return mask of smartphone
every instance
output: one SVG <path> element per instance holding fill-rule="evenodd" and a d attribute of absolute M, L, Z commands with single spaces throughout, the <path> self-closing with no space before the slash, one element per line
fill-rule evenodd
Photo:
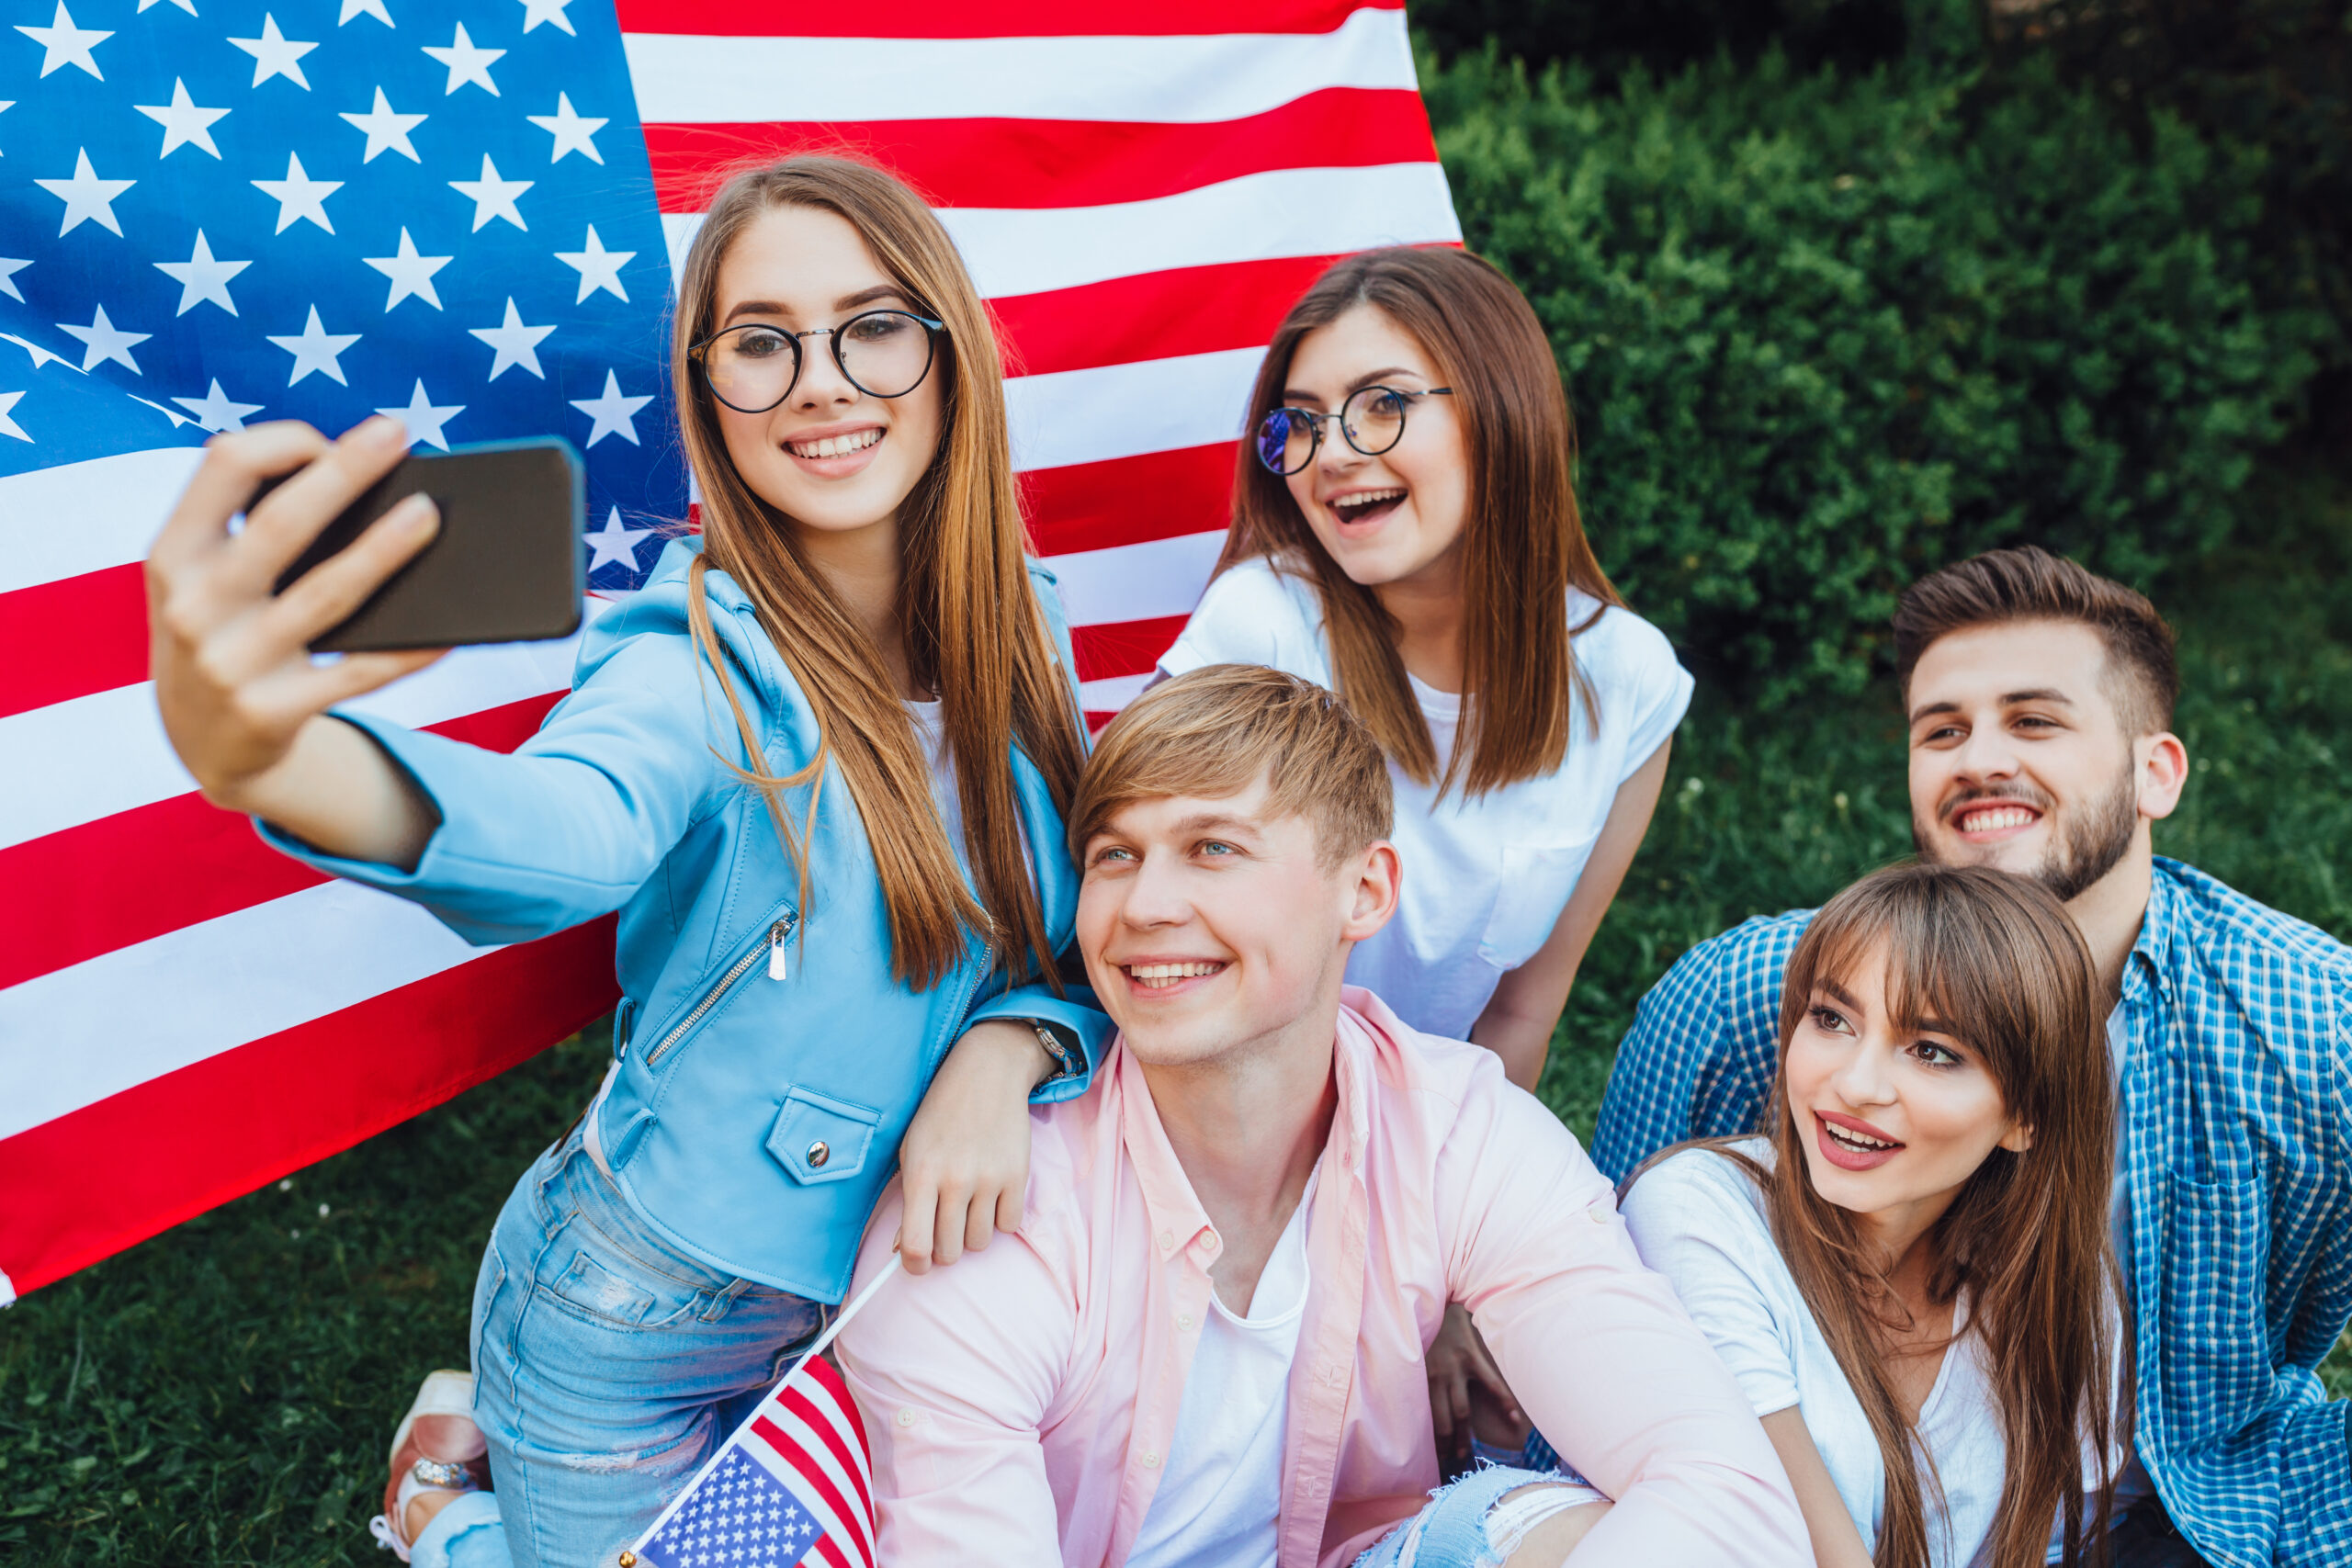
<path fill-rule="evenodd" d="M 583 555 L 584 476 L 580 456 L 561 436 L 467 445 L 444 453 L 412 454 L 331 523 L 277 581 L 277 592 L 350 544 L 370 524 L 411 493 L 427 493 L 440 510 L 440 529 L 431 543 L 377 590 L 353 615 L 311 641 L 313 651 L 358 652 L 557 638 L 578 629 L 585 587 Z M 273 480 L 255 494 L 254 503 L 279 481 Z"/>

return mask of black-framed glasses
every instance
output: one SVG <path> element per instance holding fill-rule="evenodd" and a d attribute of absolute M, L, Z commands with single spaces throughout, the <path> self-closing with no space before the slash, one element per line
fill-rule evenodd
<path fill-rule="evenodd" d="M 1375 385 L 1361 388 L 1349 396 L 1337 413 L 1341 434 L 1349 446 L 1363 456 L 1377 457 L 1395 447 L 1401 439 L 1410 406 L 1423 397 L 1453 395 L 1451 387 L 1415 391 Z M 1299 474 L 1312 462 L 1323 437 L 1325 424 L 1333 415 L 1294 407 L 1278 407 L 1269 412 L 1261 422 L 1253 438 L 1261 464 L 1278 476 Z"/>
<path fill-rule="evenodd" d="M 935 356 L 936 339 L 947 332 L 944 321 L 900 310 L 886 309 L 863 312 L 836 326 L 793 333 L 766 323 L 746 323 L 721 331 L 693 345 L 689 352 L 715 397 L 728 407 L 745 413 L 763 413 L 783 403 L 797 384 L 805 360 L 801 339 L 825 336 L 842 376 L 862 393 L 883 399 L 904 397 L 922 383 Z"/>

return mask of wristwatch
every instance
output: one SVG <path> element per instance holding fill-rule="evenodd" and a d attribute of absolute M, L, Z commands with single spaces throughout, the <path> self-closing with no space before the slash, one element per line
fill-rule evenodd
<path fill-rule="evenodd" d="M 1032 1019 L 1026 1021 L 1032 1027 L 1041 1045 L 1057 1065 L 1057 1071 L 1039 1082 L 1038 1087 L 1065 1078 L 1073 1078 L 1084 1076 L 1085 1065 L 1082 1059 L 1067 1044 L 1051 1026 L 1042 1021 Z"/>

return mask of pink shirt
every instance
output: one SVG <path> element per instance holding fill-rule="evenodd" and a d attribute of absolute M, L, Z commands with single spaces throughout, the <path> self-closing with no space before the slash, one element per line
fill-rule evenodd
<path fill-rule="evenodd" d="M 1525 1410 L 1563 1456 L 1617 1505 L 1575 1554 L 1577 1565 L 1812 1564 L 1811 1546 L 1783 1470 L 1742 1393 L 1663 1280 L 1642 1265 L 1615 1211 L 1611 1187 L 1550 1111 L 1506 1081 L 1491 1051 L 1415 1033 L 1368 992 L 1350 987 L 1339 1019 L 1335 1066 L 1338 1104 L 1308 1217 L 1309 1294 L 1291 1372 L 1279 1553 L 1282 1568 L 1340 1567 L 1421 1506 L 1439 1480 L 1423 1357 L 1450 1299 L 1466 1304 Z M 873 1447 L 881 1562 L 901 1564 L 978 1561 L 1108 1568 L 1123 1563 L 1151 1504 L 1209 1301 L 1218 1239 L 1166 1138 L 1139 1066 L 1122 1043 L 1086 1097 L 1034 1110 L 1030 1193 L 1022 1231 L 948 1268 L 884 1288 L 837 1343 Z M 858 1275 L 890 1267 L 901 1199 L 894 1183 L 868 1231 Z"/>

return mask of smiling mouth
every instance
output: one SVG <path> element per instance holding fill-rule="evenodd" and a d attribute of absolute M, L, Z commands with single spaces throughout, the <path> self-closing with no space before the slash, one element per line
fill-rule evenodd
<path fill-rule="evenodd" d="M 1815 1111 L 1818 1146 L 1823 1156 L 1835 1167 L 1849 1171 L 1866 1171 L 1883 1165 L 1907 1145 L 1861 1130 L 1857 1126 L 1840 1124 L 1848 1119 L 1832 1120 L 1828 1113 Z"/>
<path fill-rule="evenodd" d="M 815 459 L 850 456 L 878 444 L 884 437 L 885 430 L 877 426 L 843 434 L 804 442 L 788 441 L 785 444 L 791 454 L 801 458 Z"/>
<path fill-rule="evenodd" d="M 2040 819 L 2041 813 L 2033 807 L 2011 801 L 1994 801 L 1970 805 L 1954 813 L 1953 821 L 1956 829 L 1963 833 L 1993 833 L 2019 829 L 2031 826 Z"/>
<path fill-rule="evenodd" d="M 1363 525 L 1386 515 L 1402 504 L 1408 492 L 1400 486 L 1375 491 L 1362 491 L 1333 500 L 1329 504 L 1338 521 L 1344 525 Z"/>
<path fill-rule="evenodd" d="M 1160 963 L 1121 966 L 1132 982 L 1147 989 L 1164 989 L 1187 980 L 1218 974 L 1227 966 L 1223 961 L 1193 961 L 1182 963 Z"/>

